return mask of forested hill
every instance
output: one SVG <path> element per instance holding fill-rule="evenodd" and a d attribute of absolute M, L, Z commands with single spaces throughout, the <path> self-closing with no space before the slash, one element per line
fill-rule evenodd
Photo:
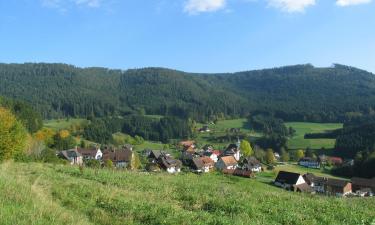
<path fill-rule="evenodd" d="M 28 101 L 41 112 L 45 118 L 68 116 L 99 116 L 128 114 L 133 112 L 150 114 L 173 115 L 185 117 L 190 117 L 200 120 L 213 119 L 218 116 L 245 116 L 254 111 L 271 112 L 286 120 L 329 121 L 343 120 L 345 112 L 360 112 L 365 113 L 375 108 L 375 76 L 365 71 L 350 67 L 339 65 L 328 68 L 316 68 L 310 65 L 302 65 L 226 74 L 195 74 L 172 70 L 159 68 L 136 69 L 124 71 L 101 68 L 79 68 L 64 64 L 0 64 L 0 95 Z"/>

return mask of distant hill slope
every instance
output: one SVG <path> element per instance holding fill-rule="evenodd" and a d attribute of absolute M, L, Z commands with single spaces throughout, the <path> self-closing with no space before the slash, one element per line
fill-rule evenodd
<path fill-rule="evenodd" d="M 195 74 L 160 68 L 154 68 L 136 69 L 124 71 L 101 68 L 88 68 L 84 69 L 64 64 L 45 64 L 0 64 L 0 95 L 26 100 L 31 103 L 42 112 L 44 117 L 49 118 L 64 116 L 87 116 L 91 115 L 100 116 L 139 112 L 145 112 L 149 114 L 172 115 L 190 117 L 200 120 L 212 119 L 217 116 L 244 116 L 251 112 L 258 111 L 272 112 L 287 120 L 310 121 L 337 121 L 342 120 L 344 113 L 352 111 L 365 112 L 375 107 L 375 76 L 371 73 L 355 68 L 339 65 L 328 68 L 316 68 L 310 65 L 301 65 L 262 70 L 222 74 Z"/>

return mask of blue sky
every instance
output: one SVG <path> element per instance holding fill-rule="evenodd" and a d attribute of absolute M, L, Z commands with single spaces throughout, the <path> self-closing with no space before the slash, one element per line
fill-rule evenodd
<path fill-rule="evenodd" d="M 350 65 L 375 72 L 375 1 L 369 0 L 16 0 L 0 0 L 0 62 L 9 63 L 38 62 L 61 62 L 84 67 L 99 66 L 124 69 L 154 66 L 171 68 L 193 72 L 229 72 L 306 63 L 311 63 L 317 66 L 330 66 L 333 62 Z"/>

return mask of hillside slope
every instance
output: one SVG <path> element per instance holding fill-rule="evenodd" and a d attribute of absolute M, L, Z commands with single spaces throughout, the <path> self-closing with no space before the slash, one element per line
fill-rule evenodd
<path fill-rule="evenodd" d="M 218 174 L 195 175 L 190 173 L 177 175 L 119 172 L 104 170 L 97 171 L 86 169 L 82 172 L 76 167 L 32 163 L 28 164 L 7 162 L 0 165 L 0 212 L 1 224 L 109 224 L 230 224 L 370 224 L 375 222 L 375 198 L 335 198 L 288 192 L 259 181 L 235 177 L 229 177 Z"/>
<path fill-rule="evenodd" d="M 342 121 L 345 111 L 365 112 L 375 108 L 375 76 L 365 71 L 350 67 L 339 65 L 327 68 L 317 68 L 310 65 L 302 65 L 227 74 L 195 74 L 160 68 L 137 69 L 124 71 L 101 68 L 88 68 L 84 69 L 62 64 L 0 64 L 0 95 L 25 100 L 33 104 L 47 118 L 53 118 L 63 116 L 99 116 L 112 115 L 144 111 L 149 114 L 174 115 L 204 120 L 220 115 L 237 116 L 246 116 L 249 112 L 264 111 L 276 113 L 279 117 L 289 120 L 324 122 Z"/>

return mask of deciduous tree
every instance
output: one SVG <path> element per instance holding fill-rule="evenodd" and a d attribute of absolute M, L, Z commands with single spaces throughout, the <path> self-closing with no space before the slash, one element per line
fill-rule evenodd
<path fill-rule="evenodd" d="M 5 160 L 12 158 L 18 154 L 22 153 L 25 149 L 27 141 L 27 132 L 21 123 L 15 117 L 10 111 L 4 108 L 0 107 L 0 161 Z"/>
<path fill-rule="evenodd" d="M 247 140 L 242 140 L 240 146 L 240 148 L 242 152 L 245 157 L 253 155 L 253 150 L 250 144 Z"/>

